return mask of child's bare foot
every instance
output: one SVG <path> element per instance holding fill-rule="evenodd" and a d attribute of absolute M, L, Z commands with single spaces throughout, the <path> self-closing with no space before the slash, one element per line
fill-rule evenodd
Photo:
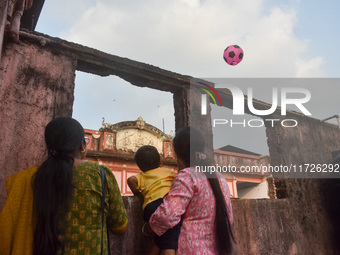
<path fill-rule="evenodd" d="M 163 250 L 161 251 L 161 255 L 176 255 L 176 250 L 172 249 L 166 249 L 168 250 Z"/>
<path fill-rule="evenodd" d="M 159 255 L 160 253 L 160 249 L 158 247 L 158 245 L 157 247 L 154 243 L 151 249 L 150 254 L 151 255 Z"/>

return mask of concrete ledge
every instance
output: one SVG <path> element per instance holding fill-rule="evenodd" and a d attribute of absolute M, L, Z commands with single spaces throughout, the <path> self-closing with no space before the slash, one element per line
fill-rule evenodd
<path fill-rule="evenodd" d="M 278 200 L 270 199 L 232 199 L 233 212 L 234 216 L 235 254 L 241 255 L 274 254 L 332 254 L 332 247 L 318 246 L 319 233 L 305 233 L 306 227 L 316 222 L 300 222 L 305 216 L 296 214 L 299 213 L 291 205 L 289 199 L 282 199 Z M 111 254 L 138 255 L 147 254 L 151 246 L 151 242 L 141 234 L 141 228 L 143 224 L 142 213 L 142 199 L 135 197 L 123 197 L 124 202 L 128 213 L 129 220 L 129 224 L 127 232 L 124 236 L 119 236 L 111 235 L 110 239 L 111 247 Z M 313 250 L 315 253 L 308 253 Z"/>

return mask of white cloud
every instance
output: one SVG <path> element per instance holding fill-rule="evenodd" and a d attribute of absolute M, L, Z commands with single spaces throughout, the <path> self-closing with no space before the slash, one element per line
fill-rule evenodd
<path fill-rule="evenodd" d="M 298 39 L 294 34 L 293 30 L 297 23 L 295 10 L 283 10 L 279 8 L 265 9 L 264 0 L 245 0 L 241 3 L 234 1 L 210 0 L 205 1 L 187 0 L 162 1 L 158 0 L 120 2 L 104 0 L 98 2 L 87 10 L 63 37 L 113 54 L 152 64 L 173 71 L 198 77 L 298 77 L 322 72 L 321 67 L 322 62 L 320 58 L 303 58 L 309 42 Z M 232 67 L 227 65 L 222 58 L 223 51 L 229 44 L 238 44 L 244 49 L 245 55 L 244 60 L 238 66 Z"/>
<path fill-rule="evenodd" d="M 152 0 L 120 1 L 98 0 L 83 11 L 81 15 L 74 17 L 72 26 L 60 37 L 116 55 L 147 63 L 168 70 L 196 77 L 324 77 L 322 56 L 308 56 L 308 38 L 302 40 L 293 32 L 298 23 L 296 10 L 292 9 L 284 9 L 276 7 L 268 9 L 265 0 L 245 0 L 241 1 L 221 0 Z M 161 129 L 163 117 L 167 134 L 174 129 L 173 103 L 171 94 L 132 86 L 118 79 L 104 78 L 98 77 L 96 81 L 92 79 L 84 79 L 84 85 L 76 92 L 79 98 L 87 98 L 87 104 L 80 100 L 75 102 L 75 117 L 85 122 L 81 123 L 86 127 L 95 129 L 101 122 L 101 118 L 105 117 L 107 122 L 113 123 L 129 120 L 134 120 L 141 116 L 149 123 Z M 244 60 L 238 66 L 227 66 L 222 57 L 224 49 L 231 44 L 239 44 L 244 50 Z M 89 111 L 94 118 L 87 118 Z M 77 82 L 83 74 L 77 74 Z M 266 143 L 263 137 L 261 142 Z M 112 101 L 116 98 L 120 101 Z"/>
<path fill-rule="evenodd" d="M 307 60 L 297 59 L 296 62 L 296 76 L 300 78 L 303 77 L 316 77 L 320 78 L 321 77 L 325 77 L 325 73 L 321 68 L 321 67 L 323 63 L 324 62 L 322 57 L 317 57 L 312 59 L 305 61 Z"/>

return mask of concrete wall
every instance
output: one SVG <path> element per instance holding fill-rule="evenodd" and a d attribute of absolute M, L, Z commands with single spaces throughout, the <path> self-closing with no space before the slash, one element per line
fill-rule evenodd
<path fill-rule="evenodd" d="M 295 218 L 294 223 L 296 231 L 302 231 L 303 235 L 298 238 L 290 239 L 307 254 L 340 254 L 339 231 L 339 219 L 334 215 L 340 215 L 339 203 L 338 200 L 340 193 L 340 182 L 336 179 L 323 179 L 317 178 L 295 179 L 289 178 L 287 179 L 276 179 L 275 183 L 278 198 L 287 198 L 287 204 L 290 208 L 291 218 Z M 338 126 L 323 123 L 319 120 L 288 113 L 286 119 L 294 119 L 299 123 L 297 128 L 284 128 L 278 125 L 273 128 L 267 128 L 266 130 L 271 161 L 272 165 L 282 165 L 310 163 L 329 163 L 332 159 L 332 152 L 340 149 L 340 131 Z M 272 118 L 280 118 L 278 115 Z"/>
<path fill-rule="evenodd" d="M 252 199 L 248 200 L 238 199 L 232 199 L 232 204 L 234 216 L 234 229 L 235 239 L 234 254 L 243 255 L 271 255 L 276 254 L 281 255 L 290 255 L 313 254 L 317 255 L 326 254 L 338 254 L 331 244 L 329 240 L 321 239 L 317 239 L 321 236 L 316 233 L 317 227 L 310 226 L 309 228 L 300 223 L 300 219 L 304 214 L 298 215 L 296 210 L 288 199 L 275 200 L 271 199 Z M 112 255 L 130 254 L 139 255 L 147 254 L 151 244 L 149 239 L 143 236 L 141 232 L 142 223 L 143 224 L 141 207 L 142 203 L 140 199 L 136 197 L 123 197 L 127 209 L 130 222 L 129 223 L 128 230 L 124 236 L 111 235 L 110 238 Z M 316 237 L 312 238 L 313 234 Z"/>
<path fill-rule="evenodd" d="M 266 132 L 268 139 L 267 141 L 271 158 L 271 165 L 277 165 L 284 164 L 286 165 L 291 163 L 295 164 L 310 163 L 327 163 L 331 161 L 332 157 L 332 152 L 340 149 L 340 131 L 338 126 L 324 123 L 319 120 L 306 117 L 291 113 L 287 113 L 286 119 L 294 119 L 298 122 L 298 126 L 295 128 L 285 128 L 280 125 L 275 125 L 274 128 L 266 128 Z M 275 119 L 282 119 L 282 116 L 277 115 L 272 117 Z"/>
<path fill-rule="evenodd" d="M 309 243 L 304 237 L 305 234 L 297 223 L 294 212 L 287 199 L 278 200 L 266 199 L 255 199 L 251 200 L 232 200 L 234 219 L 234 227 L 236 244 L 235 247 L 237 254 L 255 255 L 260 254 L 283 254 L 287 255 L 306 254 L 330 254 L 331 249 L 326 247 L 329 251 L 320 252 L 320 249 L 312 251 L 308 248 Z"/>
<path fill-rule="evenodd" d="M 5 201 L 5 179 L 10 176 L 31 166 L 40 164 L 44 158 L 45 146 L 43 134 L 46 124 L 52 119 L 59 116 L 72 116 L 72 111 L 74 96 L 74 85 L 76 62 L 69 57 L 64 55 L 56 55 L 42 49 L 34 44 L 21 42 L 20 44 L 12 43 L 5 44 L 3 51 L 0 69 L 0 131 L 1 129 L 0 141 L 0 209 Z"/>

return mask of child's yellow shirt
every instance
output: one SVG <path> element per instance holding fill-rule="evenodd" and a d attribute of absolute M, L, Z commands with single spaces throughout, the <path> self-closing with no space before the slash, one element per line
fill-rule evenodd
<path fill-rule="evenodd" d="M 173 170 L 168 169 L 159 167 L 159 168 L 154 169 L 139 173 L 139 174 L 135 175 L 138 181 L 137 189 L 141 191 L 141 192 L 144 197 L 143 210 L 147 204 L 165 196 L 169 191 L 171 187 L 175 174 Z"/>

